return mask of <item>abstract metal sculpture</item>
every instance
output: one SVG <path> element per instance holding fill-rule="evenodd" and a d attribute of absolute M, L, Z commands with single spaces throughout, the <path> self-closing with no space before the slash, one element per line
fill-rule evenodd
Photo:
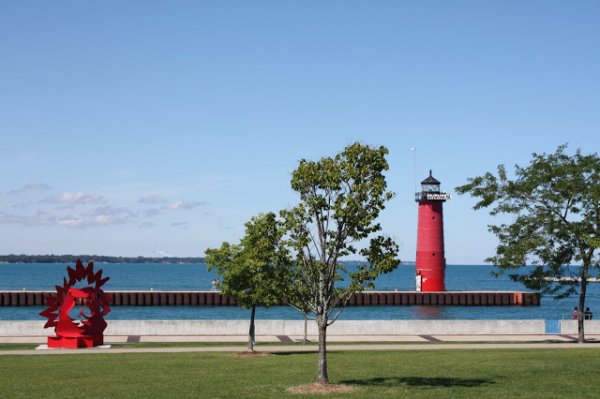
<path fill-rule="evenodd" d="M 109 277 L 102 279 L 102 269 L 94 274 L 92 261 L 85 268 L 78 258 L 75 269 L 67 267 L 68 279 L 63 277 L 63 287 L 56 285 L 57 295 L 44 297 L 50 306 L 39 315 L 49 319 L 43 328 L 55 327 L 56 337 L 48 337 L 48 348 L 72 348 L 91 347 L 103 344 L 103 333 L 107 325 L 104 318 L 110 311 L 108 304 L 112 300 L 101 288 L 109 279 Z M 83 307 L 80 311 L 81 320 L 71 318 L 69 312 L 78 304 L 89 308 L 90 314 L 86 315 Z M 87 279 L 88 286 L 81 288 L 73 287 L 82 280 Z"/>

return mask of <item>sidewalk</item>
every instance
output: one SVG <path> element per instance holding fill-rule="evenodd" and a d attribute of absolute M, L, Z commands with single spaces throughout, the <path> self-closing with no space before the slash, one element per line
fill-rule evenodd
<path fill-rule="evenodd" d="M 600 335 L 586 335 L 588 343 L 584 345 L 578 344 L 576 336 L 560 334 L 556 335 L 547 334 L 543 335 L 377 335 L 328 335 L 328 350 L 426 350 L 449 349 L 481 349 L 548 348 L 571 348 L 600 349 Z M 3 351 L 0 345 L 0 355 L 78 354 L 103 353 L 173 352 L 188 352 L 215 351 L 238 352 L 246 350 L 247 336 L 241 335 L 189 335 L 185 336 L 104 336 L 105 347 L 74 349 L 56 349 L 14 350 Z M 298 345 L 302 340 L 302 336 L 257 335 L 255 350 L 266 352 L 299 351 L 318 351 L 318 346 L 313 344 L 319 339 L 315 336 L 309 336 L 310 345 Z M 135 348 L 120 348 L 107 346 L 125 343 L 221 343 L 222 345 L 199 347 Z M 0 336 L 0 344 L 33 344 L 46 345 L 46 336 Z M 291 345 L 280 345 L 287 342 Z"/>
<path fill-rule="evenodd" d="M 496 343 L 505 342 L 544 342 L 548 343 L 567 342 L 577 342 L 577 335 L 567 334 L 497 334 L 449 335 L 445 334 L 427 335 L 389 335 L 379 334 L 335 335 L 331 334 L 327 336 L 327 343 L 389 343 L 393 344 L 416 343 L 427 343 L 492 342 Z M 247 343 L 248 335 L 231 334 L 233 335 L 114 335 L 104 335 L 105 344 L 143 343 Z M 301 343 L 304 336 L 296 335 L 259 335 L 255 336 L 257 344 L 283 343 Z M 0 336 L 0 344 L 45 344 L 47 340 L 46 336 L 40 335 L 36 336 Z M 600 335 L 586 334 L 587 341 L 600 343 Z M 308 335 L 308 342 L 317 342 L 319 337 L 315 335 Z"/>

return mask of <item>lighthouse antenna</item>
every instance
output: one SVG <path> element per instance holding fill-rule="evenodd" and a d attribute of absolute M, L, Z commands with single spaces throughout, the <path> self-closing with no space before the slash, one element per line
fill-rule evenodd
<path fill-rule="evenodd" d="M 412 152 L 413 150 L 414 160 L 414 180 L 415 192 L 417 192 L 417 163 L 416 152 L 417 148 L 415 147 L 411 147 Z"/>

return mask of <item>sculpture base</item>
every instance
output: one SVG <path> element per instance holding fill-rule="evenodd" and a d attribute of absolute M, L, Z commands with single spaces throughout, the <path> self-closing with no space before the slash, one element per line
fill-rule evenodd
<path fill-rule="evenodd" d="M 65 337 L 61 336 L 53 337 L 49 337 L 47 342 L 48 348 L 87 348 L 96 346 L 103 345 L 103 335 L 97 335 L 93 336 L 73 337 Z"/>

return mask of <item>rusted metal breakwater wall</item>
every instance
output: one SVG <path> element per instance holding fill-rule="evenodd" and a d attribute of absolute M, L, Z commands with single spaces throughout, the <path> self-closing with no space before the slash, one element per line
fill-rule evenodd
<path fill-rule="evenodd" d="M 532 292 L 481 292 L 463 291 L 459 292 L 370 291 L 353 294 L 347 306 L 399 306 L 422 305 L 471 306 L 540 306 L 539 296 Z M 213 291 L 104 291 L 112 300 L 111 306 L 236 306 L 235 299 L 224 296 L 219 292 Z M 49 291 L 5 291 L 0 293 L 0 306 L 48 306 L 44 296 L 54 296 L 57 292 Z"/>

